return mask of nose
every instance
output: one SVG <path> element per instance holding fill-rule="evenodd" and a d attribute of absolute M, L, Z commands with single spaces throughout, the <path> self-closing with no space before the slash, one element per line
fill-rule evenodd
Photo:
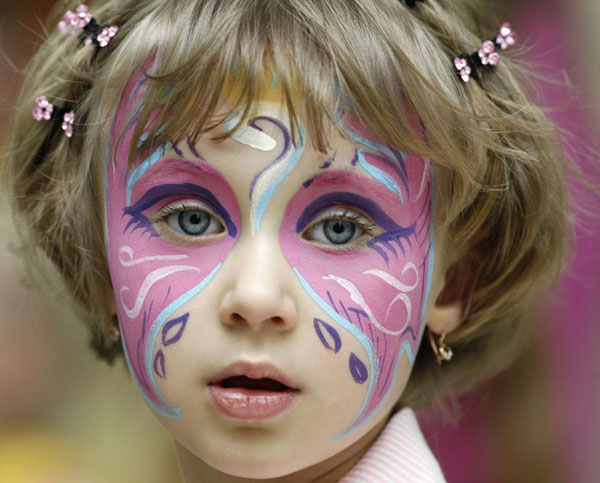
<path fill-rule="evenodd" d="M 297 307 L 289 290 L 292 273 L 279 248 L 278 244 L 267 240 L 263 237 L 254 237 L 246 240 L 239 239 L 235 256 L 230 259 L 229 269 L 231 280 L 221 302 L 220 319 L 223 324 L 232 328 L 246 327 L 257 333 L 267 329 L 284 332 L 291 329 L 296 325 Z"/>

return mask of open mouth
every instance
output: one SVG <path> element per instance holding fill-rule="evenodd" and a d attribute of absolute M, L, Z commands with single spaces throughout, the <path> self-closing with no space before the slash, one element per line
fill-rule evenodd
<path fill-rule="evenodd" d="M 233 376 L 208 384 L 210 398 L 216 407 L 225 415 L 232 418 L 246 420 L 259 420 L 271 418 L 283 412 L 292 405 L 299 393 L 299 389 L 294 389 L 280 382 L 270 378 L 261 378 L 255 379 L 242 375 Z"/>
<path fill-rule="evenodd" d="M 268 378 L 253 379 L 242 375 L 240 376 L 234 376 L 224 379 L 216 384 L 226 389 L 233 388 L 241 388 L 249 390 L 276 392 L 281 392 L 292 389 L 289 387 L 275 380 Z"/>
<path fill-rule="evenodd" d="M 262 362 L 254 363 L 246 361 L 239 361 L 232 364 L 210 379 L 207 384 L 209 397 L 214 406 L 224 415 L 234 419 L 251 420 L 264 420 L 275 416 L 295 406 L 295 402 L 300 398 L 301 391 L 294 381 L 270 362 Z"/>

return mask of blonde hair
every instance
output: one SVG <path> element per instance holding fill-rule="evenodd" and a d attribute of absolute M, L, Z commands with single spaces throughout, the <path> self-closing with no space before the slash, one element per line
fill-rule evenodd
<path fill-rule="evenodd" d="M 412 10 L 399 0 L 189 0 L 108 0 L 91 9 L 100 23 L 119 24 L 119 34 L 96 54 L 93 46 L 81 48 L 72 37 L 51 33 L 30 64 L 16 114 L 8 170 L 14 210 L 27 245 L 52 260 L 89 321 L 95 350 L 108 361 L 123 349 L 107 336 L 112 322 L 105 296 L 111 291 L 103 234 L 101 170 L 111 143 L 112 124 L 124 87 L 147 66 L 149 59 L 159 60 L 146 78 L 144 100 L 130 115 L 138 117 L 130 154 L 131 161 L 144 128 L 152 131 L 144 144 L 178 141 L 191 134 L 192 141 L 225 120 L 214 113 L 220 98 L 234 99 L 230 110 L 247 114 L 261 97 L 267 71 L 276 73 L 293 131 L 297 132 L 297 114 L 293 99 L 294 89 L 301 85 L 306 125 L 315 146 L 323 152 L 328 146 L 322 126 L 339 105 L 352 110 L 362 123 L 397 148 L 432 160 L 435 176 L 435 224 L 447 230 L 451 263 L 446 274 L 446 288 L 438 301 L 458 299 L 464 303 L 464 322 L 446 341 L 454 347 L 455 360 L 439 369 L 427 347 L 419 352 L 411 378 L 399 404 L 420 407 L 433 400 L 449 386 L 461 391 L 504 368 L 524 339 L 527 316 L 541 290 L 555 280 L 562 267 L 568 243 L 569 217 L 563 170 L 565 163 L 553 126 L 540 108 L 528 100 L 517 78 L 515 63 L 504 54 L 500 65 L 465 85 L 456 74 L 451 60 L 456 54 L 472 52 L 496 31 L 486 12 L 467 1 L 428 0 Z M 58 134 L 48 141 L 50 126 L 31 119 L 33 97 L 43 92 L 53 103 L 77 106 L 73 139 Z M 426 131 L 426 140 L 410 127 L 405 101 L 418 118 Z M 236 94 L 226 79 L 234 71 L 242 89 Z M 66 8 L 61 4 L 50 23 L 54 26 Z"/>

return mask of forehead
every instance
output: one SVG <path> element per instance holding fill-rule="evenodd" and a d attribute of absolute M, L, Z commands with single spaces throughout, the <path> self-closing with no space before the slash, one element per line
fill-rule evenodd
<path fill-rule="evenodd" d="M 231 75 L 226 78 L 228 96 L 221 99 L 213 117 L 222 119 L 195 140 L 192 135 L 194 124 L 179 140 L 165 139 L 141 146 L 133 160 L 132 175 L 128 177 L 128 198 L 140 180 L 142 186 L 153 182 L 148 175 L 152 173 L 153 180 L 174 176 L 181 177 L 176 168 L 184 164 L 175 162 L 163 163 L 165 159 L 207 164 L 218 170 L 235 189 L 256 189 L 257 179 L 261 176 L 263 184 L 280 186 L 283 182 L 294 190 L 302 183 L 310 184 L 325 171 L 338 173 L 332 178 L 340 185 L 362 184 L 360 178 L 344 176 L 342 171 L 349 171 L 377 180 L 379 191 L 391 192 L 401 200 L 410 196 L 409 191 L 418 191 L 425 178 L 425 163 L 421 158 L 408 163 L 406 155 L 393 147 L 358 120 L 356 116 L 346 110 L 332 106 L 323 122 L 321 131 L 328 143 L 323 152 L 315 147 L 307 121 L 305 93 L 299 88 L 292 89 L 292 103 L 298 124 L 294 125 L 288 109 L 282 100 L 285 95 L 275 75 L 266 72 L 259 101 L 245 114 L 233 114 L 232 108 L 246 86 Z M 145 101 L 145 75 L 139 73 L 128 85 L 123 94 L 113 131 L 115 136 L 120 132 L 126 133 L 115 153 L 115 163 L 126 169 L 138 121 L 133 114 L 138 106 Z M 151 128 L 145 131 L 159 133 L 168 126 L 151 126 L 160 116 L 160 107 L 150 121 Z M 190 170 L 182 168 L 184 176 L 191 177 Z M 175 111 L 172 116 L 173 121 L 180 114 Z M 193 171 L 198 176 L 200 171 Z"/>
<path fill-rule="evenodd" d="M 213 83 L 215 92 L 199 92 L 197 98 L 191 97 L 182 83 L 173 82 L 168 84 L 153 77 L 160 69 L 160 62 L 152 58 L 147 61 L 145 67 L 131 77 L 122 94 L 113 126 L 113 141 L 117 139 L 128 147 L 128 161 L 135 164 L 136 143 L 147 149 L 152 142 L 180 141 L 190 136 L 195 143 L 203 133 L 222 139 L 243 128 L 248 121 L 258 115 L 268 114 L 281 120 L 286 119 L 293 142 L 297 142 L 301 124 L 305 127 L 304 144 L 316 146 L 320 152 L 324 152 L 333 144 L 339 145 L 349 139 L 347 130 L 339 129 L 338 121 L 343 108 L 344 116 L 350 120 L 353 109 L 349 107 L 346 95 L 341 93 L 334 79 L 330 79 L 328 88 L 316 94 L 313 88 L 307 92 L 292 71 L 283 76 L 265 67 L 262 74 L 250 80 L 230 70 L 219 83 Z M 377 124 L 387 116 L 382 111 L 378 116 L 366 116 Z M 352 122 L 355 131 L 366 133 L 366 129 L 357 122 Z M 367 137 L 373 139 L 378 138 L 375 132 L 369 132 Z M 411 111 L 408 104 L 400 100 L 399 104 L 406 104 L 408 115 Z M 404 142 L 396 140 L 393 145 L 402 146 Z M 362 108 L 357 106 L 361 116 L 365 115 Z M 351 136 L 350 141 L 357 141 L 356 136 Z M 385 144 L 379 138 L 377 144 Z M 205 102 L 196 102 L 199 98 Z"/>
<path fill-rule="evenodd" d="M 182 195 L 180 191 L 196 185 L 225 192 L 232 189 L 241 209 L 250 214 L 252 233 L 258 230 L 266 210 L 276 200 L 284 206 L 293 198 L 318 210 L 333 204 L 353 205 L 377 217 L 381 206 L 391 211 L 409 227 L 417 212 L 409 206 L 429 198 L 429 193 L 423 193 L 427 183 L 428 167 L 422 158 L 410 157 L 385 143 L 366 129 L 353 117 L 340 112 L 336 121 L 331 123 L 331 145 L 328 153 L 321 153 L 312 148 L 303 127 L 297 144 L 292 144 L 287 119 L 278 118 L 278 106 L 265 103 L 264 108 L 245 122 L 244 127 L 224 141 L 214 141 L 210 135 L 203 136 L 196 142 L 172 143 L 168 146 L 159 146 L 154 152 L 148 153 L 132 172 L 126 172 L 126 158 L 117 159 L 117 165 L 124 182 L 109 184 L 109 190 L 125 191 L 126 205 L 135 204 L 157 189 L 168 189 L 171 196 Z M 217 131 L 227 129 L 227 122 L 217 127 Z"/>
<path fill-rule="evenodd" d="M 178 141 L 192 139 L 208 147 L 211 140 L 221 141 L 230 137 L 248 146 L 263 150 L 273 146 L 278 132 L 290 133 L 292 142 L 302 144 L 304 150 L 318 146 L 312 140 L 314 118 L 307 122 L 310 115 L 305 109 L 308 104 L 304 93 L 300 86 L 284 92 L 276 74 L 266 72 L 264 80 L 258 88 L 259 93 L 251 106 L 240 106 L 239 101 L 246 87 L 232 75 L 227 77 L 224 90 L 226 96 L 219 99 L 218 105 L 212 112 L 211 119 L 201 136 L 195 136 L 198 127 L 193 118 L 183 129 L 184 133 Z M 146 75 L 141 71 L 129 83 L 123 92 L 113 125 L 112 138 L 130 151 L 137 139 L 135 131 L 141 131 L 137 147 L 148 147 L 150 135 L 157 136 L 156 142 L 172 141 L 160 137 L 162 131 L 167 131 L 170 125 L 181 123 L 179 109 L 174 110 L 161 125 L 164 114 L 162 107 L 157 107 L 151 114 L 144 129 L 140 129 L 140 112 L 148 100 L 146 96 Z M 387 144 L 382 138 L 362 124 L 350 110 L 331 103 L 330 107 L 325 108 L 327 114 L 320 123 L 319 135 L 323 136 L 327 143 L 326 149 L 319 149 L 323 152 L 359 144 L 368 150 L 373 144 L 380 146 Z M 140 162 L 139 153 L 132 162 Z M 201 114 L 204 109 L 200 108 L 196 111 Z M 223 145 L 231 147 L 231 142 Z"/>
<path fill-rule="evenodd" d="M 363 125 L 352 115 L 340 110 L 332 114 L 332 120 L 326 120 L 323 126 L 328 145 L 324 152 L 320 152 L 312 143 L 302 115 L 299 116 L 298 135 L 293 140 L 291 123 L 282 105 L 272 102 L 261 102 L 253 113 L 245 119 L 232 115 L 193 142 L 190 136 L 178 142 L 171 141 L 153 146 L 150 150 L 140 150 L 134 161 L 134 171 L 144 164 L 148 165 L 163 164 L 161 160 L 176 158 L 202 162 L 243 177 L 251 171 L 261 171 L 271 164 L 279 162 L 288 157 L 294 157 L 293 163 L 294 171 L 307 175 L 316 171 L 334 169 L 365 171 L 366 157 L 381 165 L 376 171 L 400 172 L 405 156 Z M 127 162 L 125 149 L 119 149 L 115 161 L 124 168 Z M 131 136 L 130 129 L 126 133 L 125 148 Z M 373 174 L 373 170 L 366 169 L 366 174 Z M 230 137 L 222 138 L 231 130 Z"/>

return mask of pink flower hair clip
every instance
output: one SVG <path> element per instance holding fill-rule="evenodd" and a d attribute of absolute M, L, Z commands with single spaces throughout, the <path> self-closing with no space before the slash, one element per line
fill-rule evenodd
<path fill-rule="evenodd" d="M 454 65 L 456 70 L 463 81 L 467 83 L 473 75 L 476 75 L 482 66 L 488 66 L 492 67 L 498 65 L 501 60 L 497 50 L 503 50 L 514 45 L 518 38 L 517 33 L 513 31 L 510 23 L 505 23 L 501 26 L 499 34 L 495 40 L 488 40 L 483 43 L 481 48 L 472 54 L 459 56 L 454 59 Z"/>
<path fill-rule="evenodd" d="M 71 139 L 73 132 L 73 123 L 75 118 L 74 111 L 58 107 L 50 103 L 45 95 L 35 97 L 36 107 L 33 108 L 32 114 L 36 121 L 46 120 L 53 121 L 60 121 L 62 129 L 67 137 Z"/>
<path fill-rule="evenodd" d="M 79 34 L 80 41 L 85 45 L 89 45 L 94 41 L 99 48 L 105 47 L 118 32 L 118 26 L 114 25 L 110 26 L 106 25 L 100 25 L 91 14 L 87 5 L 82 4 L 74 11 L 67 11 L 64 16 L 63 20 L 59 22 L 57 29 L 63 34 L 68 33 L 75 35 Z"/>

